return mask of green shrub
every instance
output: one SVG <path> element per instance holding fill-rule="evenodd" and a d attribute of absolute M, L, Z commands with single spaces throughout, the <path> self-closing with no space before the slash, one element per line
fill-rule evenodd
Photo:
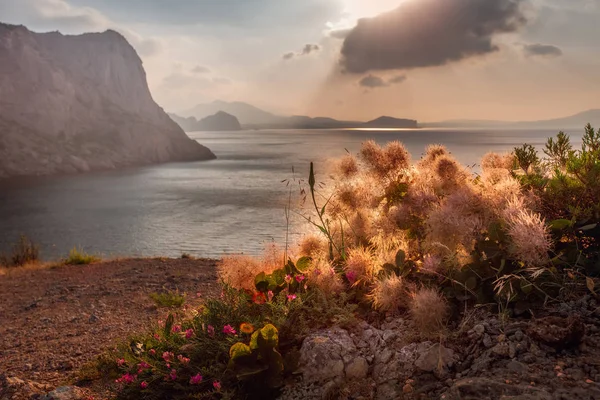
<path fill-rule="evenodd" d="M 86 253 L 83 249 L 75 247 L 69 252 L 68 257 L 64 261 L 64 265 L 85 265 L 95 263 L 100 261 L 101 259 L 97 256 Z"/>
<path fill-rule="evenodd" d="M 7 255 L 0 254 L 0 266 L 9 267 L 17 267 L 32 263 L 35 263 L 39 261 L 39 247 L 35 244 L 25 235 L 21 235 L 18 242 L 13 245 L 12 248 L 11 254 Z"/>
<path fill-rule="evenodd" d="M 167 291 L 169 292 L 155 293 L 150 293 L 149 295 L 151 299 L 155 302 L 158 307 L 179 308 L 185 303 L 186 296 L 181 294 L 177 291 Z"/>

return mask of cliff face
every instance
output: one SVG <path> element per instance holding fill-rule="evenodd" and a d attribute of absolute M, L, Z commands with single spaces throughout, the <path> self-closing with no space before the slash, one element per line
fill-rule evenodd
<path fill-rule="evenodd" d="M 34 33 L 21 26 L 0 24 L 0 177 L 84 171 L 172 161 L 204 160 L 216 157 L 209 149 L 188 138 L 178 125 L 154 102 L 149 91 L 142 63 L 136 52 L 121 35 L 113 31 L 72 36 L 65 36 L 59 33 Z"/>

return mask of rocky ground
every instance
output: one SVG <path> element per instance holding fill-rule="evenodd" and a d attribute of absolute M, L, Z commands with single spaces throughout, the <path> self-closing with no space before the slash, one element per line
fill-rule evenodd
<path fill-rule="evenodd" d="M 483 312 L 473 316 L 458 332 L 438 341 L 414 341 L 414 333 L 409 337 L 407 333 L 416 331 L 409 320 L 388 318 L 385 323 L 373 325 L 363 322 L 354 330 L 332 329 L 318 332 L 306 338 L 301 349 L 301 366 L 297 380 L 286 388 L 281 400 L 334 399 L 437 399 L 451 400 L 468 399 L 600 399 L 600 310 L 598 302 L 588 295 L 577 301 L 551 308 L 543 317 L 502 322 L 495 316 Z"/>
<path fill-rule="evenodd" d="M 127 259 L 82 266 L 65 266 L 43 269 L 11 269 L 6 275 L 0 276 L 0 400 L 12 400 L 29 399 L 34 396 L 74 382 L 79 368 L 134 332 L 142 331 L 164 314 L 149 297 L 149 293 L 167 290 L 177 290 L 188 294 L 186 302 L 191 305 L 199 304 L 206 295 L 214 294 L 217 290 L 216 262 L 212 260 L 172 259 Z M 84 390 L 85 397 L 101 398 Z"/>

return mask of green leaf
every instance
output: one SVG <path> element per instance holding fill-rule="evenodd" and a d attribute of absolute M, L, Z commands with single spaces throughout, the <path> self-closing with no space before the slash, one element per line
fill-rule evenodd
<path fill-rule="evenodd" d="M 286 271 L 282 269 L 278 269 L 278 270 L 273 271 L 272 275 L 273 279 L 277 286 L 284 284 L 285 282 Z"/>
<path fill-rule="evenodd" d="M 309 268 L 312 261 L 313 260 L 309 257 L 301 257 L 296 263 L 296 268 L 302 273 L 308 269 Z"/>
<path fill-rule="evenodd" d="M 274 348 L 278 346 L 278 332 L 277 328 L 273 325 L 272 324 L 268 324 L 260 330 L 260 334 L 265 340 L 267 344 L 268 345 Z"/>
<path fill-rule="evenodd" d="M 531 293 L 532 292 L 534 287 L 533 284 L 525 279 L 521 279 L 520 283 L 520 287 L 523 293 L 527 294 L 526 295 Z"/>
<path fill-rule="evenodd" d="M 573 224 L 571 220 L 563 219 L 556 219 L 558 220 L 551 221 L 549 224 L 551 229 L 556 230 L 564 230 L 564 229 L 572 227 Z"/>
<path fill-rule="evenodd" d="M 592 230 L 596 228 L 598 224 L 591 224 L 589 225 L 584 226 L 578 229 L 581 231 L 587 231 Z"/>
<path fill-rule="evenodd" d="M 316 182 L 315 178 L 313 162 L 310 163 L 309 182 L 310 189 L 313 190 Z"/>
<path fill-rule="evenodd" d="M 174 316 L 173 314 L 169 314 L 165 323 L 164 334 L 165 337 L 167 337 L 171 335 L 173 324 L 174 326 Z"/>
<path fill-rule="evenodd" d="M 262 292 L 266 292 L 268 289 L 269 285 L 269 281 L 265 273 L 263 272 L 262 272 L 256 276 L 255 279 L 255 286 L 258 291 Z"/>
<path fill-rule="evenodd" d="M 406 259 L 406 253 L 402 250 L 398 250 L 395 257 L 395 264 L 398 268 L 402 269 L 405 263 Z"/>

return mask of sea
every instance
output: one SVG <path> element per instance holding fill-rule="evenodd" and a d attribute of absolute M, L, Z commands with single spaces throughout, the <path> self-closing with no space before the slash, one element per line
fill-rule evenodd
<path fill-rule="evenodd" d="M 218 258 L 226 254 L 258 254 L 267 244 L 292 242 L 308 230 L 302 216 L 309 212 L 308 205 L 302 201 L 301 187 L 306 187 L 310 162 L 314 163 L 317 181 L 326 186 L 331 161 L 348 153 L 357 153 L 364 141 L 372 139 L 381 144 L 397 140 L 403 142 L 415 160 L 419 160 L 428 144 L 444 144 L 456 158 L 477 173 L 481 156 L 490 151 L 503 152 L 525 143 L 533 144 L 541 151 L 547 138 L 555 135 L 557 130 L 542 129 L 516 130 L 471 129 L 417 129 L 383 130 L 346 129 L 342 130 L 260 130 L 229 132 L 195 132 L 187 134 L 211 149 L 218 156 L 215 161 L 174 163 L 75 175 L 23 178 L 0 181 L 0 252 L 8 251 L 21 234 L 26 235 L 39 245 L 43 259 L 52 260 L 64 257 L 74 246 L 106 258 L 167 256 L 178 257 L 185 253 L 200 257 Z M 580 143 L 581 131 L 570 132 L 575 146 Z"/>

